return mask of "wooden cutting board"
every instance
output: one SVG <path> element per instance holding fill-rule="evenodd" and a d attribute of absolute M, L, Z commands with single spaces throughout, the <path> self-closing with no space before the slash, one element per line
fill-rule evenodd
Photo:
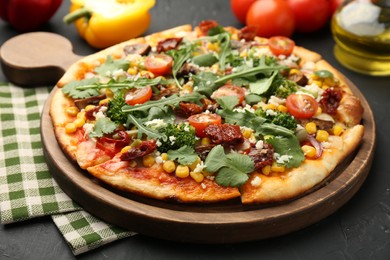
<path fill-rule="evenodd" d="M 276 205 L 258 206 L 243 206 L 238 200 L 225 203 L 204 205 L 194 204 L 190 205 L 158 201 L 120 192 L 101 183 L 82 170 L 73 162 L 69 160 L 58 146 L 49 114 L 51 95 L 45 104 L 41 121 L 41 134 L 45 156 L 52 174 L 62 189 L 81 206 L 92 214 L 112 224 L 140 233 L 159 238 L 177 241 L 201 243 L 227 243 L 240 242 L 274 237 L 286 234 L 304 228 L 325 218 L 333 213 L 346 203 L 359 189 L 369 173 L 373 158 L 376 138 L 374 117 L 367 101 L 355 85 L 349 82 L 351 89 L 361 100 L 364 108 L 363 123 L 365 127 L 365 134 L 359 149 L 332 172 L 331 176 L 298 199 Z"/>
<path fill-rule="evenodd" d="M 0 49 L 0 57 L 2 69 L 4 74 L 10 82 L 20 86 L 46 86 L 55 85 L 71 64 L 82 57 L 73 53 L 71 43 L 65 38 L 57 34 L 46 32 L 33 32 L 19 35 L 10 39 L 3 44 Z"/>

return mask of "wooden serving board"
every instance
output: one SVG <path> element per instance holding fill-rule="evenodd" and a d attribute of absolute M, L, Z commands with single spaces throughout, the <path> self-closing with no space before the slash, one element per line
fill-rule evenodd
<path fill-rule="evenodd" d="M 184 242 L 207 243 L 231 243 L 270 238 L 286 234 L 304 228 L 325 218 L 345 204 L 359 189 L 368 175 L 373 159 L 375 144 L 375 124 L 373 114 L 367 101 L 355 85 L 350 82 L 350 86 L 353 91 L 361 100 L 364 108 L 363 123 L 365 127 L 365 135 L 357 152 L 349 157 L 343 164 L 336 168 L 329 178 L 301 197 L 283 204 L 262 206 L 243 206 L 238 200 L 219 204 L 200 205 L 196 204 L 189 205 L 152 200 L 117 191 L 99 182 L 68 159 L 57 144 L 49 114 L 49 108 L 54 90 L 45 104 L 41 121 L 41 132 L 45 156 L 52 174 L 60 186 L 65 192 L 88 212 L 112 224 L 140 233 L 159 238 Z"/>

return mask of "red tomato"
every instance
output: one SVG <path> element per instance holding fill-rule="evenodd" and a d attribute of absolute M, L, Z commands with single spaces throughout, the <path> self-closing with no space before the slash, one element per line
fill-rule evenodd
<path fill-rule="evenodd" d="M 128 91 L 125 95 L 125 102 L 130 105 L 142 104 L 151 99 L 152 95 L 152 88 L 149 86 L 144 86 L 146 87 L 138 88 L 133 88 Z"/>
<path fill-rule="evenodd" d="M 293 34 L 295 25 L 294 14 L 290 8 L 285 0 L 261 0 L 259 1 L 255 1 L 250 7 L 247 13 L 246 22 L 247 26 L 253 26 L 257 27 L 257 35 L 263 37 L 267 37 L 276 36 L 280 35 L 289 37 Z"/>
<path fill-rule="evenodd" d="M 231 0 L 230 2 L 233 13 L 238 20 L 243 24 L 245 24 L 246 20 L 246 17 L 248 10 L 253 2 L 257 1 L 255 0 Z"/>
<path fill-rule="evenodd" d="M 212 93 L 211 98 L 215 99 L 218 98 L 225 96 L 236 96 L 238 99 L 240 104 L 242 103 L 245 97 L 245 92 L 243 88 L 238 86 L 227 84 L 218 89 Z"/>
<path fill-rule="evenodd" d="M 222 121 L 221 116 L 214 114 L 208 113 L 210 114 L 199 114 L 193 115 L 188 118 L 189 124 L 195 128 L 196 134 L 199 137 L 204 137 L 206 136 L 204 132 L 204 131 L 207 126 L 212 124 L 221 125 Z"/>
<path fill-rule="evenodd" d="M 317 112 L 318 106 L 318 102 L 312 97 L 308 95 L 304 94 L 292 94 L 287 97 L 286 102 L 286 106 L 289 113 L 293 116 L 300 119 L 304 119 L 311 118 Z"/>
<path fill-rule="evenodd" d="M 331 15 L 333 15 L 337 9 L 345 0 L 330 0 L 331 11 Z"/>
<path fill-rule="evenodd" d="M 161 76 L 170 73 L 172 68 L 173 61 L 172 57 L 164 54 L 156 54 L 148 56 L 145 60 L 145 66 L 147 70 L 151 72 L 156 76 Z"/>
<path fill-rule="evenodd" d="M 289 38 L 288 37 L 280 36 L 275 36 L 270 38 L 268 44 L 270 49 L 273 54 L 277 56 L 281 55 L 290 56 L 295 46 L 295 42 Z"/>
<path fill-rule="evenodd" d="M 293 11 L 295 19 L 295 28 L 297 32 L 306 33 L 313 32 L 323 27 L 328 22 L 331 10 L 330 7 L 330 0 L 286 0 L 287 3 Z"/>

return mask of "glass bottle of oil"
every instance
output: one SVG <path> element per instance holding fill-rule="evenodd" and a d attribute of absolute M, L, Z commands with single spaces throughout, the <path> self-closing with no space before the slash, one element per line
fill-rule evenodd
<path fill-rule="evenodd" d="M 378 76 L 386 76 L 390 75 L 390 0 L 345 0 L 335 13 L 331 23 L 332 33 L 336 43 L 334 50 L 334 54 L 337 60 L 346 67 L 350 69 L 361 73 Z"/>

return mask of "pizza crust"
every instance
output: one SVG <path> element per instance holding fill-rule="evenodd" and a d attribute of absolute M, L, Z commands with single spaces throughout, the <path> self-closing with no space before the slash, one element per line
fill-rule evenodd
<path fill-rule="evenodd" d="M 364 127 L 361 125 L 357 125 L 345 131 L 341 137 L 333 136 L 328 143 L 329 148 L 325 149 L 320 159 L 314 160 L 307 160 L 297 168 L 295 168 L 281 175 L 274 175 L 268 176 L 257 173 L 252 175 L 250 180 L 242 187 L 241 191 L 243 204 L 263 203 L 279 202 L 295 198 L 304 193 L 323 181 L 349 154 L 357 148 L 364 134 Z M 251 182 L 257 175 L 262 181 L 258 187 L 254 187 Z"/>

